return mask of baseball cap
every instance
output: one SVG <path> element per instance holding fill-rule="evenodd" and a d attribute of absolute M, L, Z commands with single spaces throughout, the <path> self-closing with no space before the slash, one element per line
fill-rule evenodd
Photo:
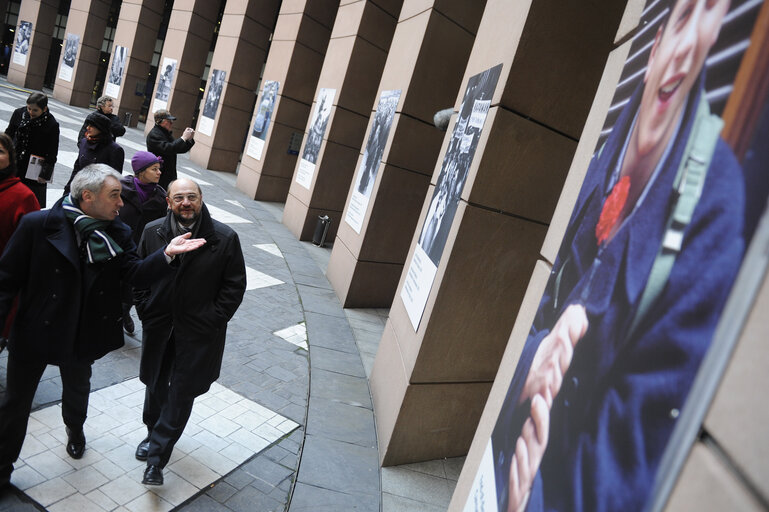
<path fill-rule="evenodd" d="M 154 112 L 154 118 L 156 123 L 159 123 L 164 120 L 167 119 L 172 121 L 178 119 L 171 114 L 168 110 L 162 109 Z"/>

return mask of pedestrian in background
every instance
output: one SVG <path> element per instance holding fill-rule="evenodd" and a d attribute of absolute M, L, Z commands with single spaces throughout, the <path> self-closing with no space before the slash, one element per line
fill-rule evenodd
<path fill-rule="evenodd" d="M 64 195 L 69 193 L 72 180 L 80 170 L 91 164 L 98 163 L 107 164 L 122 175 L 125 154 L 123 148 L 113 140 L 110 130 L 109 118 L 96 112 L 88 115 L 85 122 L 86 126 L 85 135 L 78 143 L 79 153 L 74 165 L 70 178 L 64 188 Z"/>
<path fill-rule="evenodd" d="M 121 180 L 122 189 L 121 194 L 123 205 L 119 212 L 119 218 L 131 228 L 134 242 L 138 243 L 145 226 L 148 222 L 164 216 L 167 210 L 166 192 L 158 183 L 162 172 L 160 168 L 163 160 L 151 153 L 144 151 L 138 151 L 132 158 L 131 163 L 134 172 L 133 176 L 124 176 Z M 130 310 L 133 304 L 133 294 L 131 285 L 124 284 L 123 297 L 123 326 L 127 333 L 133 334 L 135 327 L 133 320 L 130 315 Z"/>
<path fill-rule="evenodd" d="M 188 152 L 194 144 L 194 129 L 186 127 L 181 137 L 175 139 L 172 134 L 173 122 L 177 119 L 167 110 L 159 110 L 154 113 L 155 125 L 148 134 L 146 140 L 147 150 L 152 153 L 161 157 L 163 162 L 160 185 L 167 190 L 169 184 L 177 178 L 177 154 Z"/>
<path fill-rule="evenodd" d="M 34 92 L 27 99 L 26 106 L 16 109 L 13 113 L 5 132 L 12 138 L 16 153 L 17 175 L 21 180 L 35 195 L 39 203 L 43 208 L 46 204 L 46 183 L 52 179 L 54 168 L 57 158 L 59 143 L 59 125 L 48 108 L 48 98 L 44 93 Z M 37 179 L 26 179 L 31 154 L 41 158 L 41 171 Z"/>
<path fill-rule="evenodd" d="M 120 121 L 118 116 L 113 113 L 114 98 L 104 95 L 97 100 L 97 108 L 95 112 L 103 115 L 109 119 L 110 125 L 110 131 L 113 142 L 117 137 L 125 135 L 126 130 Z M 83 124 L 78 135 L 78 143 L 84 137 L 87 126 L 87 119 Z"/>
<path fill-rule="evenodd" d="M 16 175 L 16 156 L 12 141 L 8 135 L 0 132 L 0 255 L 24 215 L 29 212 L 39 210 L 40 206 L 34 194 L 29 188 L 22 184 L 20 179 Z M 15 300 L 14 305 L 6 318 L 5 326 L 0 335 L 0 352 L 5 346 L 16 309 Z"/>

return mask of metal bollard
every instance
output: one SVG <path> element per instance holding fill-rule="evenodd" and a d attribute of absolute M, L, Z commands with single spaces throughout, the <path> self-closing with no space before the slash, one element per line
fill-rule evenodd
<path fill-rule="evenodd" d="M 318 219 L 314 233 L 312 243 L 320 247 L 324 247 L 325 242 L 326 238 L 332 219 L 326 215 L 318 216 Z"/>

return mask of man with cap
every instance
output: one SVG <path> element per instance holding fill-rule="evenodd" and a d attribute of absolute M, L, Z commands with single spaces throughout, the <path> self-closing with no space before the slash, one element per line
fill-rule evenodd
<path fill-rule="evenodd" d="M 180 138 L 174 138 L 172 133 L 173 123 L 176 118 L 168 110 L 162 109 L 154 112 L 155 125 L 147 135 L 146 142 L 148 151 L 162 158 L 162 175 L 159 183 L 163 188 L 167 188 L 169 183 L 177 178 L 176 166 L 177 154 L 185 153 L 191 149 L 195 142 L 193 137 L 195 132 L 192 128 L 186 127 Z"/>
<path fill-rule="evenodd" d="M 86 125 L 85 136 L 78 142 L 79 152 L 78 157 L 74 164 L 72 173 L 64 189 L 64 195 L 69 194 L 71 183 L 76 174 L 86 166 L 96 163 L 105 163 L 121 174 L 125 155 L 122 147 L 113 140 L 110 121 L 107 117 L 97 112 L 93 112 L 87 116 L 85 123 Z"/>
<path fill-rule="evenodd" d="M 133 241 L 138 244 L 140 238 L 146 224 L 151 221 L 164 216 L 167 210 L 166 195 L 165 189 L 158 184 L 162 173 L 160 168 L 163 160 L 150 152 L 137 151 L 132 158 L 131 163 L 134 172 L 133 176 L 125 176 L 120 180 L 122 185 L 121 196 L 124 204 L 119 211 L 119 218 L 131 228 Z M 123 326 L 127 333 L 133 334 L 135 326 L 129 312 L 133 303 L 133 293 L 130 285 L 125 285 L 123 291 Z"/>

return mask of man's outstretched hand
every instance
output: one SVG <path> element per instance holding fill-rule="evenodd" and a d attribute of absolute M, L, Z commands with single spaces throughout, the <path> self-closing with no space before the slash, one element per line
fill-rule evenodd
<path fill-rule="evenodd" d="M 171 240 L 165 249 L 165 254 L 171 257 L 187 252 L 195 250 L 204 245 L 207 241 L 203 238 L 191 239 L 191 233 L 186 233 L 176 237 Z"/>

